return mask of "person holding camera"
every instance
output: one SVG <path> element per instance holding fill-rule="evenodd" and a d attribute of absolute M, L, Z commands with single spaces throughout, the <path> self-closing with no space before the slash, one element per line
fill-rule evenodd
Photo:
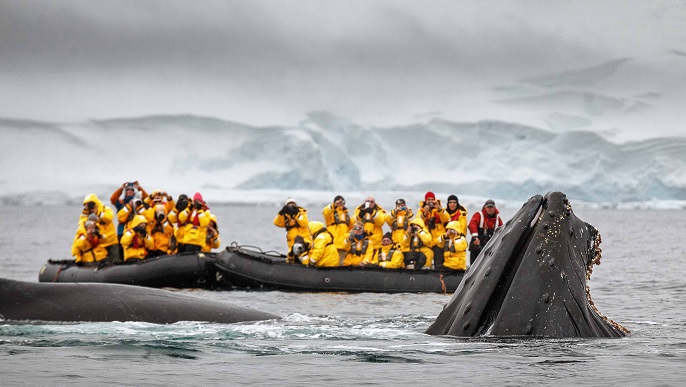
<path fill-rule="evenodd" d="M 339 257 L 339 264 L 342 264 L 346 254 L 349 249 L 348 236 L 352 227 L 353 221 L 349 214 L 347 207 L 345 207 L 346 201 L 341 195 L 336 195 L 333 202 L 324 207 L 322 214 L 327 229 L 334 237 L 334 243 L 338 251 Z"/>
<path fill-rule="evenodd" d="M 401 249 L 403 253 L 405 267 L 409 269 L 431 269 L 433 264 L 432 237 L 426 228 L 421 217 L 415 217 L 411 222 L 400 243 Z"/>
<path fill-rule="evenodd" d="M 75 258 L 76 264 L 87 264 L 104 261 L 108 256 L 108 252 L 101 242 L 103 237 L 97 225 L 98 217 L 94 214 L 90 214 L 80 225 L 72 246 L 72 254 Z"/>
<path fill-rule="evenodd" d="M 443 265 L 434 267 L 438 269 L 466 270 L 466 252 L 468 244 L 465 236 L 461 231 L 461 226 L 459 221 L 450 221 L 446 226 L 446 233 L 439 238 L 438 246 L 443 249 L 444 255 L 444 260 Z"/>
<path fill-rule="evenodd" d="M 492 199 L 488 199 L 484 204 L 481 211 L 474 214 L 471 219 L 468 226 L 471 236 L 471 241 L 469 246 L 470 256 L 470 266 L 475 263 L 482 249 L 486 245 L 497 229 L 503 226 L 503 222 L 495 205 L 495 203 Z"/>
<path fill-rule="evenodd" d="M 110 198 L 110 203 L 114 206 L 117 213 L 118 214 L 120 210 L 132 200 L 137 192 L 140 192 L 142 199 L 147 198 L 148 194 L 139 184 L 137 180 L 133 182 L 125 182 L 118 188 L 114 191 Z M 117 239 L 120 240 L 124 232 L 127 219 L 125 218 L 123 222 L 119 221 L 117 228 Z"/>
<path fill-rule="evenodd" d="M 178 213 L 178 226 L 184 230 L 180 233 L 181 239 L 177 233 L 178 253 L 191 252 L 200 252 L 206 243 L 207 228 L 211 220 L 210 217 L 211 213 L 202 196 L 199 192 L 195 192 L 192 202 L 185 199 L 185 208 Z M 180 204 L 179 208 L 184 207 L 184 203 Z"/>
<path fill-rule="evenodd" d="M 154 211 L 150 205 L 144 199 L 140 191 L 135 193 L 133 198 L 126 203 L 117 213 L 117 217 L 119 224 L 123 224 L 124 230 L 132 228 L 132 222 L 136 215 L 141 215 L 145 217 L 148 222 L 152 221 L 154 215 Z"/>
<path fill-rule="evenodd" d="M 363 261 L 371 262 L 374 255 L 374 250 L 373 243 L 369 235 L 365 230 L 365 224 L 358 220 L 353 226 L 353 228 L 348 237 L 350 248 L 343 262 L 343 266 L 361 266 Z"/>
<path fill-rule="evenodd" d="M 217 219 L 216 215 L 211 213 L 210 216 L 210 222 L 207 228 L 206 242 L 205 245 L 201 251 L 204 252 L 211 252 L 211 250 L 219 248 L 221 243 L 220 236 L 218 229 Z"/>
<path fill-rule="evenodd" d="M 104 205 L 99 198 L 92 193 L 85 196 L 83 203 L 83 209 L 80 218 L 80 223 L 84 222 L 91 217 L 96 224 L 98 232 L 102 235 L 99 238 L 99 245 L 106 250 L 106 254 L 109 261 L 114 262 L 120 261 L 120 254 L 119 243 L 113 221 L 114 217 L 114 212 L 111 207 Z"/>
<path fill-rule="evenodd" d="M 135 215 L 131 222 L 131 227 L 125 230 L 120 241 L 124 252 L 124 261 L 132 259 L 143 259 L 147 257 L 149 250 L 153 248 L 154 244 L 153 240 L 147 229 L 147 219 L 142 215 Z"/>
<path fill-rule="evenodd" d="M 374 250 L 381 248 L 383 232 L 382 227 L 386 218 L 386 211 L 376 203 L 374 197 L 369 196 L 364 200 L 366 201 L 355 209 L 355 220 L 363 223 L 365 234 L 372 240 Z"/>
<path fill-rule="evenodd" d="M 445 233 L 445 229 L 444 225 L 449 221 L 450 217 L 449 215 L 442 206 L 440 201 L 436 199 L 435 194 L 430 191 L 425 194 L 425 200 L 420 202 L 420 207 L 418 213 L 432 237 L 432 241 L 430 247 L 433 252 L 433 264 L 439 266 L 443 264 L 443 250 L 439 247 L 437 245 L 439 237 Z"/>
<path fill-rule="evenodd" d="M 395 208 L 391 212 L 386 214 L 386 223 L 390 226 L 392 239 L 393 243 L 399 243 L 403 238 L 411 220 L 414 214 L 410 208 L 406 206 L 405 199 L 400 198 L 395 201 Z"/>
<path fill-rule="evenodd" d="M 174 228 L 167 216 L 167 205 L 161 202 L 159 202 L 153 206 L 154 216 L 149 225 L 150 233 L 153 240 L 153 246 L 148 253 L 148 257 L 172 254 L 171 245 L 171 240 L 174 234 Z"/>
<path fill-rule="evenodd" d="M 309 229 L 308 224 L 307 210 L 305 208 L 298 206 L 294 199 L 289 197 L 282 208 L 274 219 L 273 224 L 278 227 L 286 229 L 286 236 L 288 249 L 287 258 L 287 262 L 292 263 L 299 262 L 293 254 L 293 246 L 296 236 L 302 237 L 304 243 L 311 244 L 312 240 Z"/>

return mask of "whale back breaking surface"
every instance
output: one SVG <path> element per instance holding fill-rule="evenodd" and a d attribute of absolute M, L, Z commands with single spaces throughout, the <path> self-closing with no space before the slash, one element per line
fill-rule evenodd
<path fill-rule="evenodd" d="M 552 192 L 544 196 L 537 195 L 528 200 L 508 223 L 497 232 L 482 251 L 475 264 L 471 267 L 451 300 L 426 332 L 436 335 L 470 336 L 602 337 L 622 337 L 629 331 L 599 313 L 591 299 L 587 284 L 593 265 L 600 263 L 600 236 L 596 228 L 575 216 L 565 195 L 559 192 Z"/>
<path fill-rule="evenodd" d="M 253 309 L 205 299 L 160 289 L 114 284 L 90 283 L 34 283 L 0 279 L 0 318 L 8 320 L 57 321 L 87 321 L 94 322 L 117 321 L 136 321 L 156 323 L 172 323 L 180 321 L 200 321 L 220 323 L 229 323 L 275 319 L 279 316 Z"/>

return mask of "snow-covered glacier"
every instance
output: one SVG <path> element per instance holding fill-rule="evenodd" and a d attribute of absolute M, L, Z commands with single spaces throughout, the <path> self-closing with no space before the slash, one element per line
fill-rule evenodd
<path fill-rule="evenodd" d="M 201 190 L 217 201 L 232 193 L 268 192 L 280 198 L 282 192 L 298 191 L 319 192 L 358 192 L 362 195 L 377 192 L 419 192 L 429 190 L 478 198 L 486 197 L 520 202 L 535 194 L 555 190 L 565 191 L 572 200 L 610 205 L 661 201 L 681 203 L 686 200 L 686 137 L 661 138 L 625 143 L 615 143 L 589 131 L 554 132 L 540 128 L 498 121 L 456 122 L 438 119 L 406 126 L 384 127 L 365 127 L 325 112 L 311 112 L 296 126 L 255 127 L 213 118 L 186 115 L 155 116 L 69 123 L 0 119 L 0 134 L 3 150 L 0 154 L 0 194 L 6 203 L 28 198 L 33 202 L 49 203 L 77 200 L 90 191 L 106 197 L 122 182 L 137 179 L 148 189 L 163 188 L 173 194 Z"/>

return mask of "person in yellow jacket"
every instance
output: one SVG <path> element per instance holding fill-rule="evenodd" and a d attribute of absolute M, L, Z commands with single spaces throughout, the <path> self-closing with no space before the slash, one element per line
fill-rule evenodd
<path fill-rule="evenodd" d="M 335 239 L 332 233 L 326 228 L 322 222 L 314 221 L 308 222 L 308 227 L 313 239 L 309 253 L 300 257 L 301 262 L 306 265 L 321 267 L 334 267 L 339 266 L 339 254 L 334 241 Z"/>
<path fill-rule="evenodd" d="M 285 204 L 274 219 L 273 224 L 278 227 L 286 229 L 286 237 L 288 249 L 287 257 L 287 261 L 292 263 L 295 262 L 295 256 L 292 250 L 295 239 L 298 235 L 303 239 L 303 243 L 311 244 L 312 240 L 308 226 L 307 210 L 305 208 L 298 206 L 294 199 L 290 197 L 286 199 Z"/>
<path fill-rule="evenodd" d="M 113 222 L 114 216 L 114 212 L 112 208 L 104 204 L 95 194 L 92 193 L 85 196 L 83 203 L 83 209 L 80 218 L 80 222 L 85 222 L 90 215 L 96 215 L 96 225 L 98 230 L 101 235 L 99 245 L 106 249 L 108 261 L 115 262 L 121 260 L 118 240 L 116 228 Z"/>
<path fill-rule="evenodd" d="M 169 213 L 175 205 L 173 198 L 168 194 L 164 190 L 156 189 L 148 196 L 143 198 L 143 201 L 149 205 L 150 207 L 154 207 L 159 204 L 163 204 L 165 207 L 165 212 Z"/>
<path fill-rule="evenodd" d="M 363 265 L 376 265 L 383 268 L 391 269 L 404 268 L 404 257 L 399 244 L 393 242 L 392 235 L 389 231 L 383 236 L 382 243 L 382 247 L 375 251 L 374 257 L 370 263 L 363 261 Z"/>
<path fill-rule="evenodd" d="M 419 203 L 420 207 L 418 211 L 418 215 L 423 221 L 426 228 L 432 236 L 431 247 L 433 251 L 433 265 L 442 265 L 443 261 L 443 250 L 437 246 L 438 238 L 445 233 L 445 228 L 444 224 L 448 222 L 450 218 L 450 216 L 442 206 L 440 201 L 436 199 L 435 194 L 430 191 L 425 194 L 425 199 Z"/>
<path fill-rule="evenodd" d="M 353 225 L 353 229 L 350 233 L 349 237 L 350 245 L 350 249 L 344 260 L 343 266 L 360 266 L 363 261 L 369 262 L 373 259 L 374 251 L 373 243 L 370 237 L 364 229 L 364 223 L 358 221 Z"/>
<path fill-rule="evenodd" d="M 400 198 L 395 201 L 395 208 L 391 212 L 386 214 L 386 223 L 390 226 L 392 235 L 392 240 L 394 243 L 398 243 L 402 240 L 411 220 L 414 215 L 411 208 L 407 207 L 404 199 Z"/>
<path fill-rule="evenodd" d="M 173 236 L 170 240 L 170 250 L 173 255 L 179 252 L 179 241 L 183 240 L 183 235 L 184 229 L 182 224 L 180 224 L 178 215 L 182 211 L 186 209 L 189 205 L 188 196 L 184 194 L 180 194 L 174 206 L 167 214 L 167 218 L 172 225 L 174 229 Z"/>
<path fill-rule="evenodd" d="M 207 228 L 206 243 L 203 247 L 202 252 L 211 252 L 211 250 L 219 248 L 221 243 L 220 236 L 218 229 L 217 218 L 215 214 L 210 214 L 210 222 Z"/>
<path fill-rule="evenodd" d="M 373 248 L 376 249 L 380 248 L 383 234 L 382 227 L 386 219 L 385 210 L 376 203 L 374 197 L 368 196 L 363 204 L 357 207 L 355 211 L 355 220 L 363 222 L 365 234 L 370 238 L 373 244 Z"/>
<path fill-rule="evenodd" d="M 206 243 L 207 229 L 210 222 L 210 213 L 209 209 L 200 193 L 196 192 L 193 197 L 193 201 L 182 211 L 178 215 L 178 223 L 183 229 L 183 234 L 182 238 L 178 240 L 179 248 L 179 253 L 188 252 L 200 252 Z"/>
<path fill-rule="evenodd" d="M 127 229 L 122 236 L 121 243 L 124 253 L 124 261 L 131 259 L 143 259 L 148 255 L 148 250 L 152 248 L 154 244 L 153 240 L 147 230 L 147 221 L 145 217 L 141 215 L 135 215 L 131 222 L 131 228 Z"/>
<path fill-rule="evenodd" d="M 325 207 L 322 212 L 323 218 L 328 231 L 334 236 L 334 242 L 338 250 L 339 256 L 339 263 L 341 265 L 349 249 L 348 236 L 353 224 L 353 221 L 348 210 L 345 206 L 345 200 L 341 195 L 337 195 L 334 199 L 333 202 Z"/>
<path fill-rule="evenodd" d="M 174 228 L 167 217 L 167 205 L 160 203 L 154 206 L 154 218 L 148 222 L 148 230 L 154 242 L 153 248 L 148 253 L 148 257 L 171 254 L 171 239 L 173 238 Z"/>
<path fill-rule="evenodd" d="M 132 200 L 128 201 L 117 213 L 117 217 L 119 224 L 123 224 L 125 230 L 132 228 L 132 222 L 136 215 L 143 215 L 149 223 L 154 217 L 154 210 L 142 197 L 141 192 L 137 192 Z"/>
<path fill-rule="evenodd" d="M 468 212 L 466 208 L 460 204 L 457 196 L 453 194 L 448 197 L 446 212 L 449 214 L 450 218 L 448 222 L 453 221 L 458 221 L 460 226 L 458 231 L 464 235 L 467 235 L 467 229 L 468 219 L 467 221 Z"/>
<path fill-rule="evenodd" d="M 72 254 L 75 258 L 75 262 L 81 264 L 86 263 L 100 262 L 107 258 L 108 254 L 107 250 L 102 244 L 103 237 L 97 226 L 97 215 L 91 214 L 90 218 L 81 223 L 72 246 Z"/>
<path fill-rule="evenodd" d="M 435 268 L 447 268 L 455 270 L 466 270 L 466 252 L 468 245 L 465 235 L 461 231 L 461 226 L 459 221 L 451 221 L 446 226 L 446 233 L 439 238 L 438 246 L 444 250 L 444 262 L 441 267 L 437 266 Z"/>
<path fill-rule="evenodd" d="M 410 222 L 410 226 L 406 232 L 400 245 L 404 255 L 405 268 L 427 269 L 431 269 L 433 264 L 433 251 L 430 247 L 432 243 L 432 237 L 426 228 L 423 221 L 420 217 L 417 217 Z"/>

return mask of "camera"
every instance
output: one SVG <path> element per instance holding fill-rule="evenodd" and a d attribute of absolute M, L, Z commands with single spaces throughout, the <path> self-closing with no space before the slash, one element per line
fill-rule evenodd
<path fill-rule="evenodd" d="M 165 217 L 164 213 L 160 212 L 156 214 L 156 220 L 159 222 L 163 221 Z"/>

